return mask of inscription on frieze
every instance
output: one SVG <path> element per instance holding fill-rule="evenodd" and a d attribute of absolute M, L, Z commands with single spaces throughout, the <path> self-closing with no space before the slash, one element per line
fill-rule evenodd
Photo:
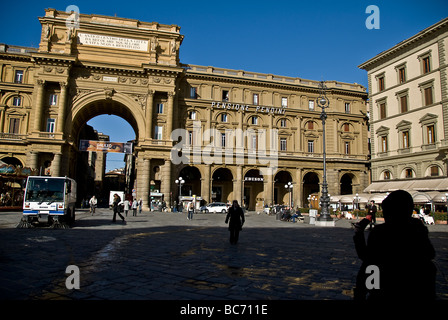
<path fill-rule="evenodd" d="M 94 34 L 82 33 L 78 33 L 78 44 L 84 45 L 104 47 L 119 49 L 131 50 L 140 51 L 148 51 L 148 47 L 149 41 L 129 38 L 118 37 L 102 35 Z"/>

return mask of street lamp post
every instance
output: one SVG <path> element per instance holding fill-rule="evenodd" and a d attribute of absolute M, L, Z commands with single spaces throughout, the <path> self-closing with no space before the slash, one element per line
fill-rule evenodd
<path fill-rule="evenodd" d="M 179 177 L 179 178 L 175 180 L 175 183 L 179 185 L 179 200 L 178 204 L 180 205 L 181 201 L 181 190 L 182 186 L 185 182 L 185 180 L 181 177 Z"/>
<path fill-rule="evenodd" d="M 289 194 L 289 204 L 291 210 L 292 208 L 292 198 L 291 194 L 293 186 L 294 185 L 290 182 L 288 182 L 285 186 L 286 190 L 288 190 Z"/>
<path fill-rule="evenodd" d="M 334 222 L 330 215 L 329 210 L 329 203 L 328 186 L 326 176 L 326 142 L 325 123 L 327 118 L 327 114 L 325 109 L 329 107 L 329 101 L 326 95 L 326 86 L 322 80 L 319 85 L 319 97 L 317 100 L 318 105 L 322 110 L 320 117 L 322 121 L 323 131 L 323 177 L 321 197 L 321 208 L 322 206 L 321 214 L 318 220 L 324 223 L 327 222 Z"/>
<path fill-rule="evenodd" d="M 359 214 L 359 202 L 360 198 L 358 193 L 356 193 L 356 196 L 354 198 L 354 202 L 356 206 L 354 209 L 354 210 L 357 209 L 356 211 L 357 215 L 357 220 L 358 222 Z"/>

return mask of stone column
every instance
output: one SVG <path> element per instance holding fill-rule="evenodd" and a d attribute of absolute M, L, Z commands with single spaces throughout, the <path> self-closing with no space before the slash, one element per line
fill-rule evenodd
<path fill-rule="evenodd" d="M 164 197 L 164 201 L 165 201 L 168 208 L 171 204 L 171 189 L 172 191 L 171 184 L 171 163 L 170 159 L 166 160 L 165 159 L 165 163 L 161 168 L 162 172 L 162 176 L 163 178 L 161 182 L 161 193 L 163 193 Z"/>
<path fill-rule="evenodd" d="M 150 170 L 150 159 L 143 159 L 143 160 L 140 166 L 140 170 L 142 170 L 142 173 L 138 176 L 141 180 L 139 184 L 140 186 L 140 190 L 138 190 L 139 195 L 142 199 L 142 209 L 145 210 L 150 210 L 150 181 L 151 177 Z"/>
<path fill-rule="evenodd" d="M 4 131 L 4 126 L 5 116 L 6 108 L 5 106 L 1 106 L 0 109 L 0 132 L 3 133 Z"/>
<path fill-rule="evenodd" d="M 268 180 L 266 182 L 264 185 L 265 188 L 264 189 L 265 197 L 264 195 L 265 200 L 265 204 L 269 205 L 273 204 L 273 169 L 270 167 L 268 167 L 266 171 L 267 171 L 267 173 L 264 177 L 264 179 Z"/>
<path fill-rule="evenodd" d="M 239 203 L 241 207 L 243 203 L 243 176 L 242 178 L 243 172 L 243 166 L 241 165 L 237 165 L 236 169 L 237 169 L 236 175 L 236 179 L 233 180 L 234 195 L 235 200 L 238 200 L 238 204 Z"/>
<path fill-rule="evenodd" d="M 146 105 L 146 139 L 152 139 L 152 123 L 153 105 L 154 95 L 155 91 L 153 90 L 148 90 Z"/>
<path fill-rule="evenodd" d="M 211 188 L 210 169 L 210 165 L 205 165 L 204 174 L 203 178 L 201 180 L 201 195 L 206 202 L 209 203 L 210 203 L 210 192 Z"/>
<path fill-rule="evenodd" d="M 34 131 L 40 132 L 41 130 L 42 119 L 43 107 L 44 84 L 43 80 L 38 79 L 37 82 L 37 91 L 35 108 L 36 108 L 34 120 Z"/>
<path fill-rule="evenodd" d="M 31 150 L 28 154 L 28 162 L 27 166 L 28 166 L 33 169 L 39 169 L 38 166 L 38 152 L 32 151 Z"/>
<path fill-rule="evenodd" d="M 65 119 L 66 115 L 66 105 L 67 87 L 67 83 L 65 82 L 60 82 L 60 84 L 61 90 L 58 104 L 59 104 L 58 108 L 59 112 L 58 113 L 57 132 L 64 132 Z"/>
<path fill-rule="evenodd" d="M 167 114 L 167 124 L 166 129 L 167 131 L 165 136 L 166 138 L 166 140 L 171 140 L 171 135 L 173 127 L 173 114 L 174 102 L 174 98 L 175 92 L 168 92 Z"/>
<path fill-rule="evenodd" d="M 62 153 L 58 152 L 59 153 L 55 153 L 54 156 L 51 166 L 51 175 L 54 177 L 59 177 L 61 174 L 61 163 Z"/>

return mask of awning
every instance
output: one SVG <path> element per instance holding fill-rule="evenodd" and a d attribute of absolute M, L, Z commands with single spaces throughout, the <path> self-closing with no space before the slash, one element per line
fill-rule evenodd
<path fill-rule="evenodd" d="M 405 190 L 409 192 L 414 191 L 448 191 L 448 178 L 426 178 L 428 179 L 408 180 L 399 180 L 379 181 L 371 183 L 368 187 L 363 190 L 367 193 L 380 192 L 390 192 L 398 190 Z"/>

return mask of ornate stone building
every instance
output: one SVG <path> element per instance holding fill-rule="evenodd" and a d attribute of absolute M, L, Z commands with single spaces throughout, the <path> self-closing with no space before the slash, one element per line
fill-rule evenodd
<path fill-rule="evenodd" d="M 369 106 L 371 118 L 372 164 L 372 184 L 365 190 L 369 192 L 385 192 L 401 189 L 412 191 L 430 192 L 422 196 L 421 203 L 436 203 L 445 204 L 446 198 L 441 198 L 448 191 L 447 166 L 448 140 L 448 86 L 447 82 L 448 38 L 448 18 L 446 18 L 363 63 L 359 67 L 367 71 L 369 87 Z"/>
<path fill-rule="evenodd" d="M 147 208 L 150 193 L 161 194 L 168 205 L 178 198 L 179 188 L 175 181 L 181 175 L 184 179 L 182 195 L 199 195 L 207 202 L 237 199 L 251 209 L 260 209 L 264 204 L 292 202 L 296 205 L 306 206 L 308 194 L 318 192 L 322 177 L 322 124 L 317 106 L 318 81 L 179 63 L 179 50 L 183 39 L 178 26 L 96 15 L 73 15 L 48 8 L 40 19 L 42 30 L 39 49 L 23 48 L 4 45 L 0 48 L 0 159 L 35 168 L 51 163 L 51 175 L 77 177 L 76 162 L 79 155 L 79 132 L 89 119 L 102 114 L 114 114 L 128 121 L 135 131 L 136 192 Z M 327 126 L 327 173 L 330 195 L 360 192 L 369 184 L 368 161 L 368 135 L 366 111 L 367 94 L 364 86 L 327 80 L 329 104 Z M 293 183 L 292 194 L 284 186 L 289 182 Z"/>

